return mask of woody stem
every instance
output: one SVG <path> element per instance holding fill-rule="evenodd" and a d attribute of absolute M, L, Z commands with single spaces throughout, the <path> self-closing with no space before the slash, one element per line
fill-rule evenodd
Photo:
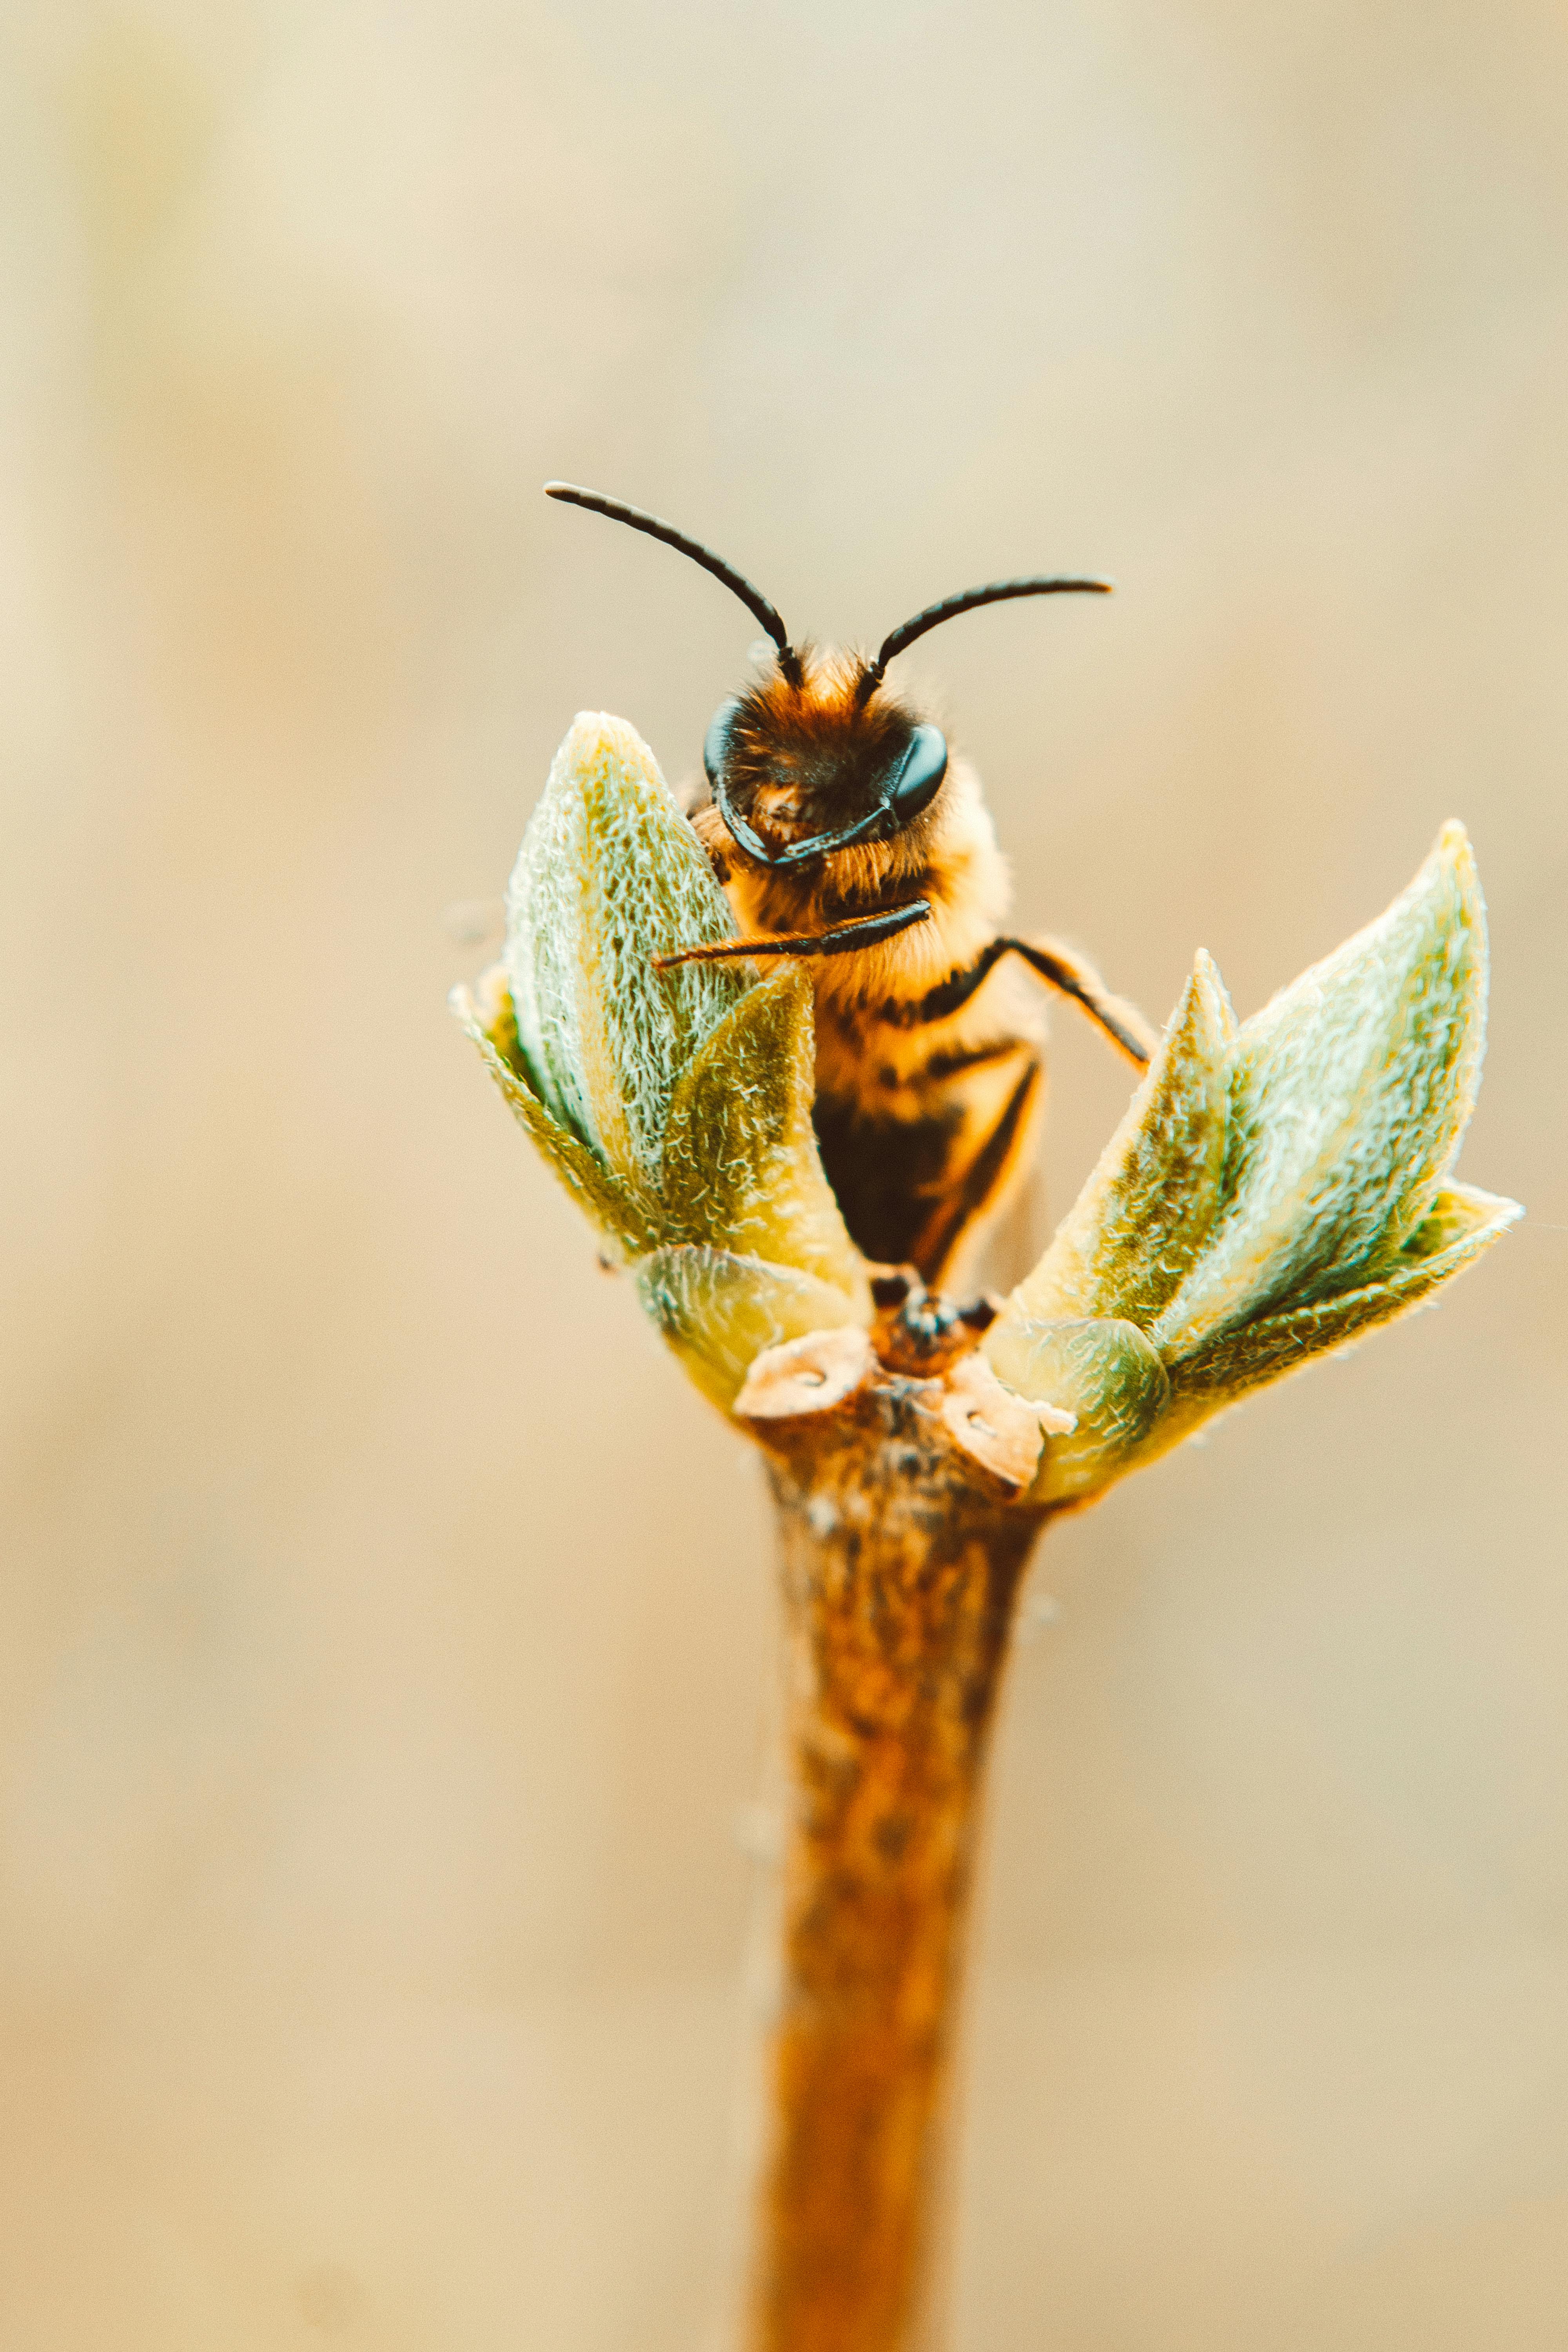
<path fill-rule="evenodd" d="M 763 2179 L 751 2310 L 754 2352 L 908 2352 L 926 2315 L 941 2158 L 942 2122 L 984 1768 L 1014 1595 L 1039 1520 L 975 1491 L 900 1383 L 889 1383 L 805 1455 L 774 1453 L 769 1464 L 780 1528 L 790 1680 L 786 1735 L 793 1811 L 784 1864 L 782 2002 L 769 2059 L 771 2143 Z"/>

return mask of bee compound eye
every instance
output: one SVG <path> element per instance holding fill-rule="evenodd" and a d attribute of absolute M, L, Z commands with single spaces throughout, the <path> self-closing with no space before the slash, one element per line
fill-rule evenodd
<path fill-rule="evenodd" d="M 731 727 L 739 708 L 739 698 L 731 698 L 721 704 L 710 724 L 704 741 L 703 764 L 710 787 L 717 788 L 721 781 L 728 750 Z"/>
<path fill-rule="evenodd" d="M 929 805 L 943 780 L 948 760 L 947 743 L 941 730 L 928 723 L 917 726 L 893 785 L 889 803 L 897 828 L 906 826 Z"/>

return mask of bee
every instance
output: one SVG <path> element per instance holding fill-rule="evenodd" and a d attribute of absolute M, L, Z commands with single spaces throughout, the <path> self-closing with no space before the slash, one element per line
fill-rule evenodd
<path fill-rule="evenodd" d="M 816 1130 L 826 1172 L 855 1243 L 870 1261 L 911 1267 L 933 1289 L 976 1223 L 999 1208 L 1027 1162 L 1044 1106 L 1045 1030 L 1037 1007 L 996 968 L 1010 957 L 1078 1004 L 1133 1065 L 1145 1066 L 1154 1039 L 1141 1013 L 1110 992 L 1089 963 L 1060 941 L 1005 932 L 1010 881 L 973 766 L 951 756 L 943 732 L 885 680 L 889 665 L 928 631 L 978 606 L 1029 595 L 1109 592 L 1108 582 L 1031 576 L 970 589 L 927 606 L 886 636 L 875 656 L 793 643 L 775 606 L 716 553 L 652 514 L 570 484 L 549 482 L 545 494 L 630 526 L 690 558 L 726 585 L 761 623 L 774 648 L 761 677 L 721 704 L 705 736 L 702 781 L 686 794 L 685 809 L 735 913 L 739 938 L 660 958 L 660 966 L 729 957 L 810 959 L 816 1002 Z"/>

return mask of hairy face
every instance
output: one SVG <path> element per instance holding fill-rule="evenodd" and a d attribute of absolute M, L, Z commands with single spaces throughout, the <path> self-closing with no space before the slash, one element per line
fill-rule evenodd
<path fill-rule="evenodd" d="M 884 688 L 863 697 L 864 665 L 849 656 L 807 654 L 798 685 L 780 671 L 724 707 L 710 733 L 707 765 L 715 797 L 742 847 L 749 847 L 740 828 L 751 831 L 770 863 L 824 837 L 840 836 L 865 825 L 860 839 L 883 838 L 909 824 L 934 795 L 946 765 L 942 738 Z"/>

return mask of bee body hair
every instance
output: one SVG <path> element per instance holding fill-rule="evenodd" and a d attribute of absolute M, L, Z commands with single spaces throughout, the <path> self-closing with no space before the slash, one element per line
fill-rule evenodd
<path fill-rule="evenodd" d="M 1011 906 L 1011 878 L 973 767 L 954 758 L 932 803 L 908 827 L 882 840 L 857 844 L 795 871 L 767 867 L 737 845 L 710 797 L 690 810 L 691 819 L 734 909 L 740 937 L 762 940 L 816 933 L 918 898 L 929 902 L 929 919 L 851 953 L 812 959 L 816 1046 L 816 1128 L 826 1172 L 857 1244 L 875 1261 L 913 1265 L 933 1284 L 974 1222 L 999 1211 L 1030 1158 L 1044 1108 L 1047 1025 L 1040 991 L 1013 970 L 997 970 L 950 1011 L 936 1010 L 943 989 L 972 970 L 999 935 Z M 752 738 L 760 767 L 765 748 Z"/>

